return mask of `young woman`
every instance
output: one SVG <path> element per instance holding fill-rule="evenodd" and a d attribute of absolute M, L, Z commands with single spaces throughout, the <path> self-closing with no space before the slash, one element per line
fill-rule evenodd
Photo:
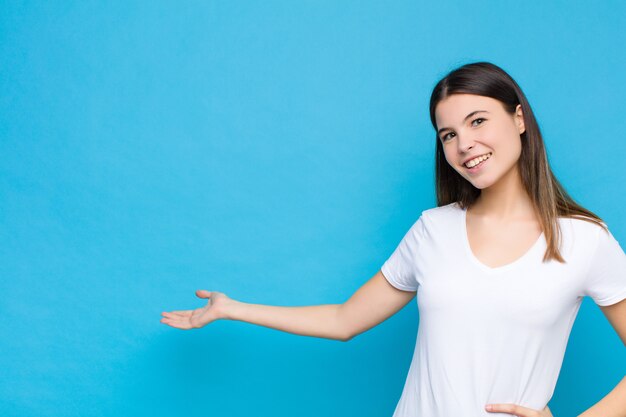
<path fill-rule="evenodd" d="M 554 390 L 572 325 L 585 294 L 594 299 L 626 345 L 626 255 L 601 218 L 572 201 L 550 170 L 542 136 L 528 101 L 516 82 L 502 69 L 488 62 L 469 63 L 449 73 L 435 86 L 430 103 L 430 116 L 436 134 L 436 207 L 424 210 L 379 271 L 343 304 L 296 307 L 269 306 L 239 302 L 217 291 L 197 290 L 197 296 L 209 300 L 206 306 L 195 310 L 164 312 L 161 322 L 180 329 L 198 328 L 218 319 L 240 320 L 292 333 L 347 341 L 387 319 L 417 296 L 420 321 L 414 355 L 394 417 L 473 417 L 501 413 L 523 417 L 552 416 L 547 404 Z M 612 392 L 580 416 L 615 417 L 626 415 L 626 377 Z"/>

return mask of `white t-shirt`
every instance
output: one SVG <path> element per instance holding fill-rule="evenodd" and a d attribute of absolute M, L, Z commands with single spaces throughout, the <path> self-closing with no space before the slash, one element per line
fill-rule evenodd
<path fill-rule="evenodd" d="M 502 413 L 488 413 L 483 407 L 489 403 L 512 403 L 542 411 L 552 397 L 562 363 L 570 331 L 584 296 L 588 295 L 600 306 L 610 305 L 626 298 L 626 255 L 616 239 L 597 225 L 580 219 L 559 218 L 562 234 L 561 255 L 567 260 L 565 264 L 552 260 L 546 263 L 541 262 L 547 244 L 543 233 L 525 254 L 513 262 L 497 268 L 486 266 L 473 255 L 468 242 L 465 219 L 467 212 L 456 203 L 425 210 L 380 269 L 387 280 L 398 289 L 417 292 L 417 303 L 420 317 L 415 350 L 404 388 L 393 417 L 448 417 L 509 416 Z"/>

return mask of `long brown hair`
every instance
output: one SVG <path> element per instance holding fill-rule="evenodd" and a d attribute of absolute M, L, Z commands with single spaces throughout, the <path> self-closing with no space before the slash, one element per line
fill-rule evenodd
<path fill-rule="evenodd" d="M 601 218 L 578 204 L 571 198 L 556 178 L 549 165 L 546 151 L 540 129 L 530 106 L 524 94 L 512 77 L 499 67 L 489 62 L 477 62 L 464 65 L 452 71 L 437 83 L 433 90 L 430 101 L 430 112 L 431 122 L 436 132 L 435 108 L 440 101 L 454 94 L 473 94 L 492 98 L 500 101 L 507 112 L 513 115 L 518 104 L 522 107 L 525 130 L 521 135 L 522 146 L 518 166 L 522 183 L 533 204 L 547 243 L 547 248 L 542 261 L 555 260 L 565 263 L 560 251 L 561 232 L 557 217 L 577 218 L 597 224 L 609 231 Z M 441 206 L 456 202 L 463 208 L 468 208 L 477 200 L 481 191 L 464 178 L 447 163 L 441 142 L 436 133 L 436 176 L 435 174 L 437 205 Z"/>

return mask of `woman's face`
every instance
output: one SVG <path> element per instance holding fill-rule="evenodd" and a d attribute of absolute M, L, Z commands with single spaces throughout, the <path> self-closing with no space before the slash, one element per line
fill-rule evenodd
<path fill-rule="evenodd" d="M 521 133 L 525 131 L 522 114 L 521 105 L 517 106 L 515 116 L 507 113 L 500 101 L 488 97 L 469 94 L 454 94 L 440 101 L 436 107 L 435 114 L 439 140 L 441 141 L 446 159 L 450 166 L 477 188 L 484 189 L 494 184 L 506 175 L 518 175 L 517 162 L 521 153 Z M 476 165 L 479 160 L 472 160 L 473 158 L 486 156 L 489 158 Z M 464 165 L 470 159 L 470 163 L 471 167 Z"/>

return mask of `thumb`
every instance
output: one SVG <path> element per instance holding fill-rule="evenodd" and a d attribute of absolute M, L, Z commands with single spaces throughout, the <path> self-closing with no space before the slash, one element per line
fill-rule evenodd
<path fill-rule="evenodd" d="M 196 294 L 199 298 L 210 298 L 212 293 L 212 292 L 205 290 L 198 290 L 197 289 Z"/>

